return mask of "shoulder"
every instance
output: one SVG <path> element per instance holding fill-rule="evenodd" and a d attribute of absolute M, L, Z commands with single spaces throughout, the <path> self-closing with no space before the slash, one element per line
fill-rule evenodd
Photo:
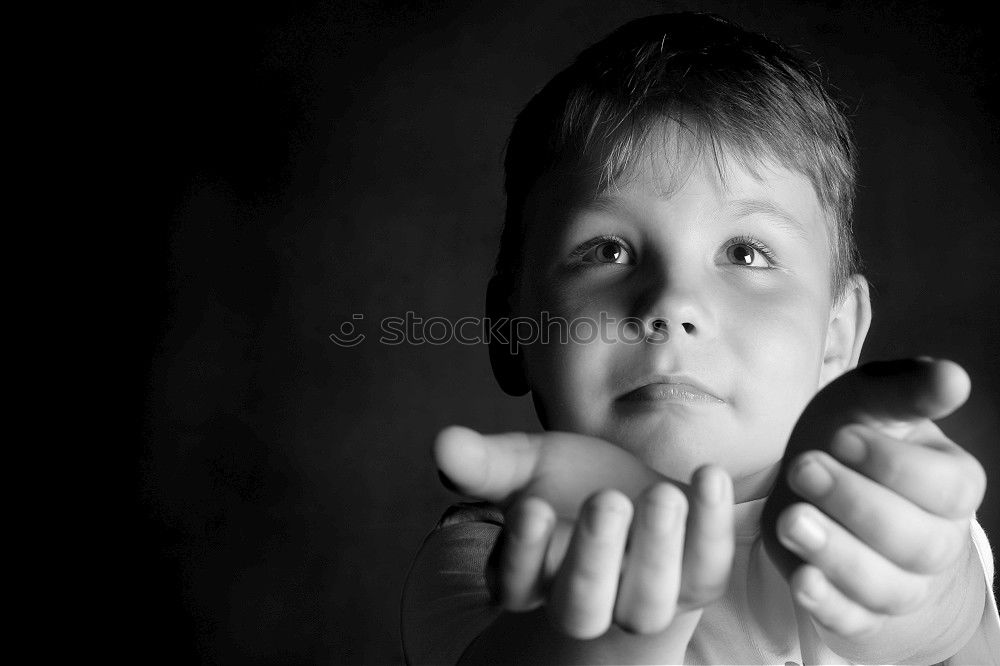
<path fill-rule="evenodd" d="M 492 603 L 485 576 L 485 565 L 503 524 L 503 515 L 496 506 L 485 503 L 464 503 L 451 506 L 425 540 L 412 564 L 404 586 L 401 607 L 401 632 L 406 663 L 455 663 L 469 644 L 501 614 L 500 609 Z"/>

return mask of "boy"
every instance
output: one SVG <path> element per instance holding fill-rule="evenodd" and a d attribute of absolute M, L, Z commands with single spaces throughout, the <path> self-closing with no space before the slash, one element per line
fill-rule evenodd
<path fill-rule="evenodd" d="M 507 214 L 497 269 L 486 296 L 490 319 L 512 317 L 512 345 L 491 341 L 493 372 L 507 393 L 532 396 L 546 434 L 484 437 L 457 427 L 442 432 L 434 449 L 444 479 L 462 493 L 493 503 L 453 507 L 424 545 L 410 573 L 403 599 L 403 647 L 410 663 L 463 661 L 621 663 L 996 663 L 1000 642 L 988 543 L 972 517 L 986 489 L 983 469 L 930 422 L 956 409 L 968 395 L 968 377 L 954 364 L 923 359 L 856 367 L 871 318 L 867 284 L 859 274 L 850 225 L 854 183 L 854 149 L 847 122 L 814 73 L 776 44 L 710 15 L 678 14 L 635 20 L 586 51 L 532 100 L 515 123 L 506 158 Z M 565 324 L 547 341 L 530 321 Z M 579 332 L 586 321 L 596 335 L 560 341 Z"/>

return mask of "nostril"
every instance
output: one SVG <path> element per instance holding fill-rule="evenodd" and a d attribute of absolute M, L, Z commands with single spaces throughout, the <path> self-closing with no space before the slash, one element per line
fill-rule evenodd
<path fill-rule="evenodd" d="M 653 319 L 652 326 L 653 331 L 665 331 L 669 325 L 666 319 Z"/>
<path fill-rule="evenodd" d="M 688 322 L 684 322 L 682 325 L 686 333 L 691 334 L 693 333 L 695 329 L 694 325 Z"/>

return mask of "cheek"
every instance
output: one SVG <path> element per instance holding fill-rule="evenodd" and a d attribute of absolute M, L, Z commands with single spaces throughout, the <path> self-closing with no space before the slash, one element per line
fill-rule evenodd
<path fill-rule="evenodd" d="M 534 294 L 525 300 L 522 314 L 540 322 L 541 339 L 524 351 L 529 382 L 547 398 L 561 395 L 560 402 L 566 402 L 578 394 L 577 403 L 592 394 L 608 375 L 617 347 L 616 340 L 623 335 L 633 337 L 637 334 L 633 328 L 620 329 L 629 313 L 622 311 L 623 296 L 614 290 L 562 289 L 550 288 Z"/>
<path fill-rule="evenodd" d="M 824 341 L 824 319 L 814 304 L 804 298 L 774 297 L 753 305 L 753 301 L 745 300 L 732 311 L 736 315 L 727 327 L 732 333 L 732 344 L 738 370 L 744 374 L 743 386 L 753 389 L 744 392 L 742 399 L 764 411 L 777 415 L 776 421 L 789 421 L 794 425 L 794 420 L 818 389 Z"/>
<path fill-rule="evenodd" d="M 602 413 L 595 406 L 604 404 L 618 355 L 622 353 L 621 344 L 616 342 L 621 333 L 617 328 L 628 313 L 621 311 L 622 295 L 614 289 L 555 288 L 551 284 L 549 289 L 533 294 L 530 300 L 526 299 L 524 312 L 540 321 L 548 320 L 550 324 L 541 326 L 549 335 L 524 350 L 526 376 L 546 428 L 556 430 L 567 430 L 599 436 L 604 425 Z"/>
<path fill-rule="evenodd" d="M 589 328 L 581 327 L 573 331 L 573 340 L 565 344 L 557 340 L 534 345 L 524 350 L 526 376 L 546 428 L 552 430 L 564 430 L 597 435 L 601 428 L 601 419 L 594 405 L 602 404 L 610 370 L 613 366 L 614 345 L 597 340 L 585 342 L 590 336 Z"/>

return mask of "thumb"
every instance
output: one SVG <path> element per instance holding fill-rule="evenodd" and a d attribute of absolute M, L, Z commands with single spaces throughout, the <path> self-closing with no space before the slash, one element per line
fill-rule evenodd
<path fill-rule="evenodd" d="M 518 432 L 485 436 L 463 427 L 451 426 L 440 433 L 434 445 L 434 455 L 440 472 L 457 492 L 500 504 L 510 501 L 514 494 L 524 492 L 548 502 L 559 516 L 573 519 L 588 496 L 600 490 L 614 488 L 635 499 L 650 483 L 668 480 L 622 448 L 601 439 L 574 433 L 559 432 L 527 433 Z M 686 484 L 669 480 L 686 492 Z"/>
<path fill-rule="evenodd" d="M 841 376 L 822 390 L 806 409 L 820 414 L 804 414 L 800 420 L 815 426 L 825 422 L 826 427 L 836 427 L 847 422 L 860 422 L 875 426 L 888 422 L 912 421 L 943 418 L 961 406 L 969 396 L 971 383 L 965 370 L 953 361 L 920 358 L 868 363 Z"/>
<path fill-rule="evenodd" d="M 528 434 L 517 432 L 484 437 L 475 431 L 461 426 L 450 426 L 439 433 L 434 443 L 433 454 L 439 471 L 456 492 L 492 502 L 502 503 L 530 482 L 539 459 L 540 442 Z"/>

